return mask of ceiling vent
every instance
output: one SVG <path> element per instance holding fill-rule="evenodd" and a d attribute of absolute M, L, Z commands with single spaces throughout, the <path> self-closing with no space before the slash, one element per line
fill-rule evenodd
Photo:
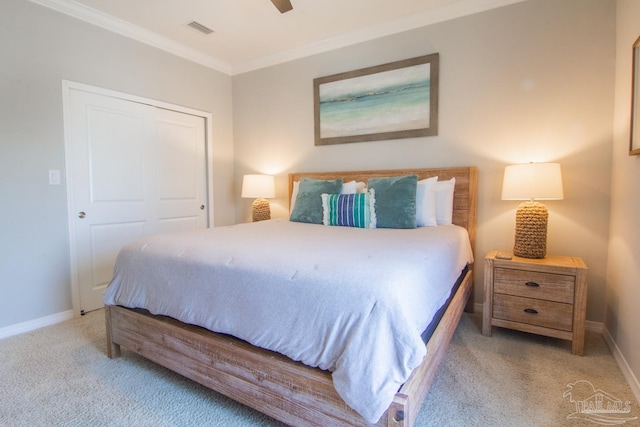
<path fill-rule="evenodd" d="M 192 21 L 192 22 L 188 24 L 188 26 L 206 35 L 210 34 L 214 32 L 213 30 L 195 21 Z"/>

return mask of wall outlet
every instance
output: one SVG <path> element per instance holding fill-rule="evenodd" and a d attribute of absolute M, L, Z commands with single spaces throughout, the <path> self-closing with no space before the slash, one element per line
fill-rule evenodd
<path fill-rule="evenodd" d="M 61 177 L 60 170 L 49 170 L 49 184 L 52 185 L 60 185 L 61 183 Z"/>

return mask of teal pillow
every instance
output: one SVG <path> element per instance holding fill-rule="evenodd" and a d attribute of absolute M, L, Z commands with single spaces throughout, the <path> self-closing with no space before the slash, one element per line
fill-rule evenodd
<path fill-rule="evenodd" d="M 340 193 L 342 186 L 342 180 L 321 180 L 309 178 L 302 178 L 299 183 L 299 189 L 294 208 L 290 216 L 290 221 L 308 223 L 323 224 L 323 211 L 321 195 L 325 193 L 329 194 L 336 193 Z"/>
<path fill-rule="evenodd" d="M 376 228 L 392 228 L 405 229 L 416 228 L 416 201 L 417 175 L 407 175 L 405 176 L 379 178 L 372 178 L 368 180 L 368 188 L 375 189 L 376 207 Z"/>

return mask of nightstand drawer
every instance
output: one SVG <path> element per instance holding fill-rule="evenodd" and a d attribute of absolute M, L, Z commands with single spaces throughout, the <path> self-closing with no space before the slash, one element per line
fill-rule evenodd
<path fill-rule="evenodd" d="M 568 304 L 514 296 L 501 294 L 494 294 L 493 303 L 493 318 L 502 319 L 522 323 L 566 331 L 572 331 L 573 315 L 573 305 Z"/>
<path fill-rule="evenodd" d="M 572 304 L 574 300 L 574 294 L 575 276 L 538 272 L 527 271 L 503 268 L 495 268 L 494 273 L 494 292 L 496 293 L 513 295 Z"/>

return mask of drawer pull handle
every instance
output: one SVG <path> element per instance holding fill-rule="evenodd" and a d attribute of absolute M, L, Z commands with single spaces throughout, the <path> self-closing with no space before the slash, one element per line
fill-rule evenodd
<path fill-rule="evenodd" d="M 540 285 L 538 283 L 530 281 L 529 281 L 525 283 L 526 286 L 533 287 L 539 287 Z"/>
<path fill-rule="evenodd" d="M 526 308 L 528 309 L 524 309 L 524 312 L 531 314 L 538 314 L 538 311 L 534 309 L 530 308 Z"/>

